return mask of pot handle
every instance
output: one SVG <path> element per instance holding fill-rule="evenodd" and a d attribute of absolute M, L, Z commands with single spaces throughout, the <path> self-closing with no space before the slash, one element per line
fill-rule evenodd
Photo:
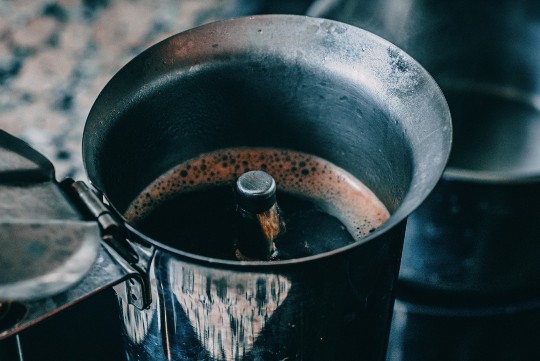
<path fill-rule="evenodd" d="M 67 179 L 62 182 L 62 186 L 68 194 L 70 194 L 75 203 L 80 209 L 82 213 L 86 213 L 87 217 L 97 221 L 101 230 L 102 244 L 120 267 L 133 277 L 125 286 L 117 289 L 119 296 L 124 297 L 126 301 L 141 310 L 148 308 L 152 300 L 148 272 L 155 250 L 153 246 L 137 235 L 125 222 L 123 218 L 110 204 L 103 194 L 94 188 L 90 189 L 84 182 Z"/>
<path fill-rule="evenodd" d="M 141 309 L 149 307 L 151 300 L 147 271 L 154 255 L 154 248 L 129 231 L 120 215 L 110 206 L 102 202 L 98 192 L 90 189 L 86 184 L 68 179 L 59 183 L 55 179 L 53 166 L 50 161 L 23 141 L 0 130 L 0 340 L 17 333 L 30 326 L 104 289 L 126 281 L 121 297 L 127 297 L 126 301 Z"/>
<path fill-rule="evenodd" d="M 98 256 L 94 265 L 78 284 L 61 293 L 37 300 L 23 301 L 0 301 L 0 340 L 16 334 L 33 325 L 52 316 L 57 313 L 97 293 L 114 286 L 118 296 L 123 298 L 127 302 L 140 309 L 146 309 L 151 303 L 151 293 L 147 270 L 154 253 L 154 247 L 150 246 L 136 245 L 138 257 L 138 262 L 130 263 L 125 259 L 112 247 L 106 241 L 102 241 Z"/>

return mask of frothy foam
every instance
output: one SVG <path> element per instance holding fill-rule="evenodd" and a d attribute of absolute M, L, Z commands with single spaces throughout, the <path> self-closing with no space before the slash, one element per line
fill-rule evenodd
<path fill-rule="evenodd" d="M 346 171 L 321 158 L 301 152 L 271 148 L 230 148 L 204 154 L 179 164 L 161 176 L 143 190 L 129 206 L 124 215 L 128 221 L 135 224 L 146 217 L 162 203 L 182 193 L 200 190 L 209 187 L 231 184 L 242 174 L 251 170 L 263 170 L 274 177 L 278 190 L 307 198 L 317 203 L 327 212 L 341 221 L 356 240 L 364 237 L 384 223 L 389 217 L 389 212 L 379 199 L 361 182 Z"/>

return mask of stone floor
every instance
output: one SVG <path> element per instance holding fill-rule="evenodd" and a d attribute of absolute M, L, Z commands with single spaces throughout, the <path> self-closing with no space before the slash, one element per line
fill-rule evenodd
<path fill-rule="evenodd" d="M 0 128 L 26 141 L 54 162 L 58 179 L 68 176 L 86 180 L 81 157 L 81 141 L 85 120 L 95 99 L 108 80 L 128 61 L 147 47 L 171 35 L 201 24 L 219 19 L 250 14 L 276 12 L 303 13 L 311 1 L 307 0 L 276 2 L 269 0 L 28 0 L 0 1 Z"/>

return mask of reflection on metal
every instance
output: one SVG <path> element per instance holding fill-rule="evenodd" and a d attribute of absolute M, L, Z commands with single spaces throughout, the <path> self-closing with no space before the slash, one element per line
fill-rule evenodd
<path fill-rule="evenodd" d="M 184 311 L 200 342 L 213 359 L 220 360 L 236 360 L 242 358 L 252 349 L 254 344 L 268 320 L 285 300 L 291 287 L 291 283 L 286 277 L 272 274 L 256 273 L 247 272 L 243 273 L 217 269 L 210 273 L 203 268 L 171 259 L 169 266 L 169 275 L 173 293 Z"/>
<path fill-rule="evenodd" d="M 52 220 L 38 221 L 11 219 L 0 219 L 0 270 L 0 294 L 3 299 L 14 300 L 32 300 L 59 293 L 76 284 L 89 270 L 98 256 L 99 248 L 99 231 L 94 223 L 74 220 Z"/>
<path fill-rule="evenodd" d="M 157 313 L 157 306 L 156 302 L 151 303 L 148 308 L 142 310 L 131 303 L 122 295 L 128 295 L 129 284 L 136 281 L 131 279 L 114 287 L 115 291 L 118 296 L 118 300 L 121 312 L 121 316 L 123 321 L 124 331 L 129 339 L 134 343 L 138 344 L 144 341 L 149 331 L 155 313 Z M 152 287 L 152 299 L 157 300 L 157 294 L 156 287 Z M 154 275 L 154 267 L 152 263 L 149 274 Z M 155 279 L 151 279 L 150 282 L 155 284 Z"/>
<path fill-rule="evenodd" d="M 87 221 L 75 209 L 54 179 L 54 168 L 46 158 L 21 140 L 0 130 L 0 295 L 1 299 L 13 301 L 34 300 L 59 293 L 78 283 L 89 271 L 98 255 L 100 236 L 98 225 Z"/>

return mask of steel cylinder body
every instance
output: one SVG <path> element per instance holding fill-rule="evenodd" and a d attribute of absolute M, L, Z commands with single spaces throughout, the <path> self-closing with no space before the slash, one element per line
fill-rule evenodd
<path fill-rule="evenodd" d="M 153 301 L 149 309 L 141 312 L 121 299 L 128 360 L 274 360 L 384 359 L 393 301 L 393 288 L 399 265 L 406 216 L 419 205 L 435 185 L 445 165 L 450 148 L 451 126 L 447 106 L 436 84 L 419 64 L 388 42 L 359 29 L 338 22 L 295 16 L 261 16 L 217 22 L 174 36 L 147 50 L 123 68 L 100 94 L 88 118 L 83 141 L 84 162 L 92 182 L 121 214 L 146 185 L 183 161 L 218 149 L 238 147 L 289 149 L 315 155 L 341 167 L 369 187 L 392 214 L 389 220 L 362 240 L 340 248 L 307 257 L 278 261 L 228 261 L 186 252 L 145 235 L 141 236 L 156 249 L 150 270 Z M 159 227 L 175 227 L 179 224 L 164 224 Z"/>

